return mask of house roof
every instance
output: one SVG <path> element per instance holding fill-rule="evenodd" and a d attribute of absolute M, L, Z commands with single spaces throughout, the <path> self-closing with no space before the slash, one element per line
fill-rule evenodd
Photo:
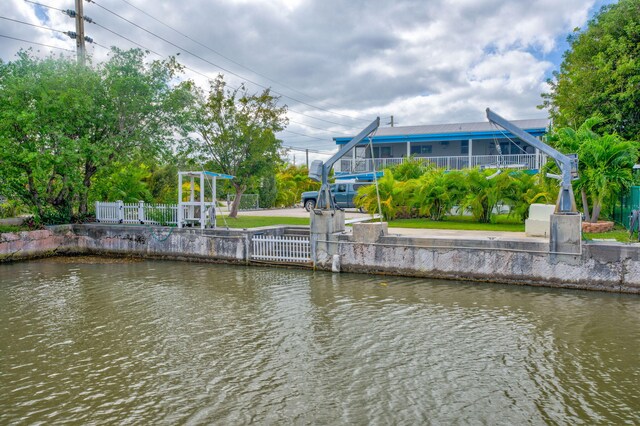
<path fill-rule="evenodd" d="M 515 136 L 493 124 L 487 121 L 483 122 L 442 124 L 413 126 L 391 127 L 387 127 L 379 128 L 374 136 L 375 143 L 411 141 L 483 139 L 491 139 L 508 135 L 511 139 Z M 546 133 L 549 123 L 549 119 L 528 119 L 526 120 L 512 120 L 511 122 L 522 129 L 535 136 L 540 136 Z M 337 144 L 344 144 L 351 140 L 351 137 L 335 137 L 334 139 Z"/>

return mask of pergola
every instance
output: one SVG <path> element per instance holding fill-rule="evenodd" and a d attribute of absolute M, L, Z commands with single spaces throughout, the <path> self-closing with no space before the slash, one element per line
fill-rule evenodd
<path fill-rule="evenodd" d="M 231 179 L 235 176 L 205 171 L 188 171 L 186 172 L 178 172 L 178 227 L 181 228 L 186 224 L 192 224 L 199 223 L 201 229 L 208 227 L 216 228 L 216 183 L 217 179 Z M 186 177 L 190 184 L 189 195 L 189 201 L 183 201 L 183 181 Z M 195 196 L 196 190 L 196 181 L 199 186 L 199 196 L 197 201 Z M 207 192 L 207 184 L 210 188 Z M 207 193 L 210 195 L 208 198 Z"/>

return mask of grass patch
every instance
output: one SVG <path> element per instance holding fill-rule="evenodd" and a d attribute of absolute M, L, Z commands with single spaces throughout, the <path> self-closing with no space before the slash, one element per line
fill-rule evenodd
<path fill-rule="evenodd" d="M 217 221 L 217 227 L 224 227 L 226 223 L 231 228 L 253 228 L 266 226 L 285 225 L 298 225 L 309 226 L 310 218 L 281 217 L 261 216 L 238 216 L 237 218 L 219 217 Z"/>
<path fill-rule="evenodd" d="M 583 233 L 583 238 L 588 241 L 593 240 L 599 240 L 614 239 L 619 242 L 625 243 L 629 243 L 638 242 L 637 234 L 634 234 L 633 237 L 630 237 L 629 233 L 626 229 L 622 228 L 623 229 L 615 229 L 611 231 L 602 233 Z"/>
<path fill-rule="evenodd" d="M 470 230 L 491 231 L 524 232 L 525 229 L 524 224 L 519 222 L 516 218 L 505 215 L 497 215 L 495 223 L 479 223 L 469 216 L 450 216 L 446 217 L 441 221 L 434 221 L 422 218 L 416 219 L 403 219 L 393 220 L 389 222 L 389 227 L 424 229 Z"/>
<path fill-rule="evenodd" d="M 494 231 L 524 232 L 524 224 L 518 222 L 515 218 L 506 215 L 496 216 L 496 223 L 484 224 L 475 222 L 472 217 L 462 216 L 446 217 L 445 220 L 437 222 L 422 218 L 418 219 L 402 219 L 394 220 L 389 222 L 389 227 L 427 229 L 477 230 Z M 267 226 L 284 225 L 296 225 L 309 226 L 309 218 L 280 217 L 258 216 L 239 216 L 234 219 L 226 217 L 226 224 L 231 228 L 251 228 Z M 217 222 L 218 227 L 225 227 L 225 222 L 220 217 Z"/>
<path fill-rule="evenodd" d="M 0 233 L 20 232 L 21 231 L 30 230 L 26 227 L 17 225 L 0 225 Z"/>

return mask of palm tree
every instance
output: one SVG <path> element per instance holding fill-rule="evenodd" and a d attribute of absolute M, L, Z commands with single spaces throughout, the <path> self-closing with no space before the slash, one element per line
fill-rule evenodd
<path fill-rule="evenodd" d="M 473 215 L 474 219 L 482 223 L 491 223 L 493 216 L 493 212 L 500 202 L 505 203 L 512 204 L 513 200 L 508 196 L 512 191 L 513 180 L 508 173 L 503 173 L 496 175 L 493 170 L 487 170 L 481 171 L 477 169 L 471 169 L 466 175 L 467 193 L 462 202 L 463 209 L 469 209 Z"/>
<path fill-rule="evenodd" d="M 375 184 L 363 186 L 359 189 L 354 201 L 355 206 L 363 209 L 370 213 L 374 213 L 378 211 L 378 193 L 380 200 L 381 214 L 385 220 L 390 220 L 396 217 L 399 207 L 402 205 L 404 196 L 404 182 L 396 181 L 389 169 L 385 169 L 382 177 L 377 180 L 377 191 Z"/>
<path fill-rule="evenodd" d="M 618 135 L 604 135 L 604 136 L 584 142 L 578 151 L 580 160 L 583 165 L 578 183 L 590 197 L 592 202 L 592 209 L 590 217 L 591 222 L 597 222 L 605 200 L 611 199 L 611 196 L 632 185 L 633 181 L 632 169 L 638 156 L 638 150 L 637 143 L 622 140 Z"/>
<path fill-rule="evenodd" d="M 549 141 L 561 151 L 579 153 L 579 177 L 574 183 L 575 188 L 581 191 L 582 203 L 586 221 L 597 222 L 605 201 L 622 189 L 631 185 L 632 181 L 632 168 L 638 157 L 638 142 L 625 141 L 617 135 L 608 135 L 600 136 L 591 129 L 604 121 L 599 116 L 588 119 L 576 130 L 568 128 L 561 128 L 550 136 Z M 591 213 L 589 207 L 589 199 L 591 199 L 592 208 Z"/>
<path fill-rule="evenodd" d="M 539 174 L 533 175 L 520 171 L 510 173 L 512 180 L 511 193 L 507 194 L 507 198 L 512 200 L 512 206 L 510 214 L 516 216 L 519 220 L 523 221 L 528 218 L 530 206 L 534 203 L 541 202 L 548 203 L 552 196 L 545 189 L 541 183 Z"/>
<path fill-rule="evenodd" d="M 429 217 L 433 220 L 437 221 L 441 220 L 451 209 L 454 205 L 459 203 L 463 196 L 465 187 L 464 176 L 461 172 L 457 171 L 447 172 L 437 169 L 432 169 L 418 179 L 417 179 L 412 196 L 412 200 L 418 208 L 420 214 Z"/>

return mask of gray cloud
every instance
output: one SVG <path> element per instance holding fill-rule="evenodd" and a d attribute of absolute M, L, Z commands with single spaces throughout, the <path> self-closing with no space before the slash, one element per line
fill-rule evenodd
<path fill-rule="evenodd" d="M 287 133 L 281 134 L 286 144 L 325 149 L 332 148 L 331 135 L 354 133 L 377 115 L 392 116 L 403 125 L 483 120 L 483 109 L 489 106 L 514 119 L 546 116 L 546 112 L 537 110 L 546 74 L 557 65 L 542 59 L 557 48 L 556 41 L 577 26 L 584 25 L 595 0 L 513 0 L 397 0 L 393 2 L 378 0 L 343 1 L 331 0 L 187 0 L 180 2 L 163 2 L 148 0 L 126 0 L 223 55 L 259 73 L 250 72 L 164 27 L 121 0 L 96 0 L 96 3 L 85 3 L 85 13 L 101 25 L 165 56 L 180 52 L 179 59 L 190 68 L 213 77 L 221 70 L 160 40 L 105 11 L 100 5 L 216 64 L 240 74 L 244 79 L 226 74 L 232 85 L 249 79 L 284 95 L 282 99 L 292 110 L 291 120 L 325 130 L 318 130 L 292 122 L 290 130 L 319 138 L 326 142 Z M 74 21 L 56 10 L 49 11 L 49 22 L 38 22 L 33 5 L 19 0 L 6 0 L 0 3 L 0 15 L 65 30 L 74 30 Z M 3 21 L 0 33 L 74 50 L 74 42 L 65 36 Z M 87 34 L 104 46 L 135 47 L 131 43 L 95 25 L 86 24 Z M 2 38 L 0 45 L 0 59 L 10 60 L 23 43 Z M 49 5 L 64 9 L 74 7 L 71 0 L 41 0 Z M 93 46 L 88 49 L 96 61 L 105 60 L 107 51 Z M 205 78 L 187 71 L 189 76 L 205 87 Z M 344 127 L 313 119 L 307 116 L 344 124 Z M 48 48 L 34 47 L 46 55 Z M 247 84 L 254 91 L 262 90 L 255 85 Z"/>

